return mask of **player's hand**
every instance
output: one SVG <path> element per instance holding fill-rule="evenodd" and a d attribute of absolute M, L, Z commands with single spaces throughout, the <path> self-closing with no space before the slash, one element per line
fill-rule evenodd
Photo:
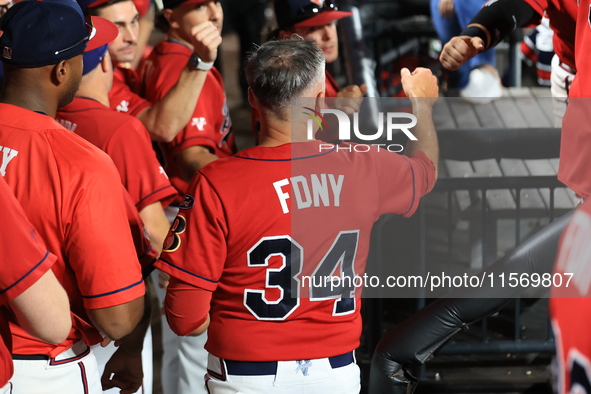
<path fill-rule="evenodd" d="M 480 51 L 484 50 L 484 41 L 479 37 L 457 36 L 452 38 L 449 42 L 445 44 L 440 56 L 440 61 L 444 68 L 452 71 L 456 70 L 467 61 L 477 55 Z"/>
<path fill-rule="evenodd" d="M 413 106 L 427 104 L 431 106 L 434 104 L 438 97 L 439 90 L 438 88 L 437 79 L 429 69 L 420 67 L 416 69 L 411 73 L 409 69 L 405 68 L 401 69 L 401 81 L 405 93 L 413 102 Z"/>
<path fill-rule="evenodd" d="M 367 91 L 367 85 L 364 84 L 360 86 L 356 85 L 350 85 L 340 90 L 337 94 L 335 101 L 335 108 L 340 110 L 344 112 L 348 115 L 352 115 L 354 112 L 358 112 L 363 98 Z"/>
<path fill-rule="evenodd" d="M 444 18 L 448 19 L 454 16 L 454 0 L 440 0 L 439 5 L 439 12 L 442 18 Z"/>
<path fill-rule="evenodd" d="M 191 30 L 191 44 L 193 45 L 194 51 L 201 59 L 204 62 L 208 63 L 216 61 L 218 48 L 222 41 L 221 32 L 211 21 L 207 21 L 194 26 Z"/>
<path fill-rule="evenodd" d="M 141 387 L 143 379 L 143 374 L 141 352 L 133 353 L 119 347 L 107 363 L 103 374 L 101 378 L 101 382 L 103 390 L 107 390 L 116 387 L 120 388 L 121 394 L 130 394 L 134 393 Z"/>

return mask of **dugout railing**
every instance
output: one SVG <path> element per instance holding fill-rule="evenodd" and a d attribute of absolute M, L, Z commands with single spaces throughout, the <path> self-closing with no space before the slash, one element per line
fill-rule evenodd
<path fill-rule="evenodd" d="M 376 225 L 372 239 L 373 243 L 369 266 L 377 267 L 378 275 L 386 275 L 380 267 L 392 254 L 393 241 L 389 238 L 398 231 L 406 231 L 412 226 L 412 248 L 409 255 L 416 272 L 423 274 L 431 263 L 443 262 L 447 265 L 463 265 L 463 269 L 482 269 L 493 263 L 499 256 L 516 246 L 533 233 L 573 208 L 577 200 L 562 201 L 560 207 L 556 206 L 556 194 L 565 193 L 565 186 L 553 175 L 537 176 L 529 174 L 514 176 L 508 167 L 500 165 L 503 160 L 515 160 L 508 162 L 518 165 L 520 160 L 554 159 L 558 157 L 560 130 L 554 128 L 475 130 L 438 130 L 441 153 L 440 176 L 432 192 L 423 198 L 417 211 L 409 221 L 392 225 L 398 219 L 388 216 L 382 218 Z M 500 359 L 512 354 L 552 354 L 555 346 L 550 327 L 546 300 L 517 299 L 492 318 L 485 319 L 467 333 L 456 335 L 437 352 L 439 356 L 499 355 Z M 525 388 L 543 393 L 544 384 L 531 378 L 529 383 L 488 381 L 465 385 L 466 391 L 448 381 L 437 381 L 422 368 L 416 371 L 423 385 L 419 384 L 417 393 L 454 392 L 526 392 Z M 366 351 L 372 351 L 382 336 L 397 321 L 388 321 L 384 317 L 390 306 L 385 298 L 365 299 L 364 312 L 364 342 Z M 469 166 L 480 160 L 494 160 L 506 172 L 494 177 L 455 177 L 446 172 L 446 160 L 465 163 Z M 422 309 L 430 300 L 420 297 L 411 301 L 415 310 Z M 475 258 L 473 239 L 480 239 L 478 264 L 469 261 Z M 495 204 L 497 199 L 512 199 L 513 209 L 507 209 L 507 203 Z M 458 248 L 468 248 L 462 261 Z M 524 228 L 523 221 L 529 221 L 529 227 Z M 539 194 L 537 199 L 530 198 L 533 193 Z M 513 232 L 506 230 L 512 222 Z M 501 228 L 496 223 L 500 221 L 505 222 Z M 459 203 L 461 197 L 470 201 Z"/>

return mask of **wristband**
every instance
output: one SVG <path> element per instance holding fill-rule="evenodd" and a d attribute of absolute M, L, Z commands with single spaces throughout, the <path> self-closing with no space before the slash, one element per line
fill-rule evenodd
<path fill-rule="evenodd" d="M 199 70 L 208 71 L 213 67 L 214 63 L 215 62 L 203 62 L 201 58 L 195 53 L 193 53 L 189 59 L 189 63 L 192 68 Z"/>
<path fill-rule="evenodd" d="M 460 36 L 478 37 L 482 39 L 484 41 L 485 45 L 484 46 L 487 50 L 490 44 L 490 34 L 481 27 L 475 24 L 470 24 L 461 32 Z"/>

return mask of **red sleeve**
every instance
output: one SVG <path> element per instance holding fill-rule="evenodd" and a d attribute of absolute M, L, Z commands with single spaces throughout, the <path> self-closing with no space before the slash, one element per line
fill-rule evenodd
<path fill-rule="evenodd" d="M 164 249 L 160 258 L 156 263 L 157 268 L 190 285 L 211 291 L 216 289 L 223 270 L 226 258 L 226 239 L 228 232 L 224 211 L 219 197 L 206 178 L 199 171 L 189 186 L 183 202 L 181 203 L 179 213 L 174 222 L 164 243 Z"/>
<path fill-rule="evenodd" d="M 190 121 L 177 135 L 170 144 L 172 148 L 172 154 L 176 156 L 182 151 L 193 146 L 202 146 L 206 147 L 214 154 L 219 155 L 219 150 L 225 140 L 230 132 L 231 122 L 225 98 L 225 94 L 221 77 L 218 71 L 214 68 L 209 71 Z"/>
<path fill-rule="evenodd" d="M 48 252 L 42 240 L 27 218 L 21 206 L 4 180 L 0 176 L 0 215 L 2 222 L 0 229 L 0 237 L 3 247 L 0 256 L 0 304 L 4 304 L 16 297 L 38 280 L 54 264 L 56 257 Z"/>
<path fill-rule="evenodd" d="M 417 209 L 421 197 L 428 193 L 433 187 L 435 183 L 435 168 L 432 162 L 421 150 L 414 153 L 409 157 L 381 150 L 379 157 L 379 161 L 376 166 L 379 188 L 380 213 L 393 213 L 408 217 L 412 215 Z"/>
<path fill-rule="evenodd" d="M 142 269 L 142 273 L 145 274 L 149 273 L 153 264 L 158 257 L 158 251 L 152 247 L 149 239 L 147 236 L 147 231 L 143 222 L 129 195 L 122 185 L 122 193 L 124 197 L 125 208 L 134 245 L 138 260 Z"/>
<path fill-rule="evenodd" d="M 64 195 L 69 197 L 66 208 L 68 212 L 65 225 L 68 230 L 65 235 L 65 253 L 69 258 L 69 263 L 74 273 L 84 301 L 84 307 L 88 309 L 104 308 L 124 304 L 144 295 L 145 290 L 136 253 L 125 208 L 123 189 L 118 172 L 111 160 L 105 153 L 92 146 L 86 147 L 95 151 L 86 153 L 85 162 L 78 162 L 78 170 L 64 173 L 69 181 L 65 186 Z M 72 163 L 80 157 L 74 157 Z"/>
<path fill-rule="evenodd" d="M 161 201 L 163 207 L 167 207 L 174 199 L 177 193 L 171 184 L 164 170 L 160 165 L 152 148 L 148 134 L 142 123 L 134 118 L 129 118 L 129 121 L 122 125 L 112 135 L 105 147 L 105 151 L 109 154 L 119 171 L 123 183 L 138 211 L 155 202 Z"/>
<path fill-rule="evenodd" d="M 184 336 L 193 332 L 203 324 L 207 319 L 207 315 L 210 309 L 210 303 L 212 296 L 212 292 L 195 287 L 181 281 L 173 277 L 171 277 L 167 288 L 165 302 L 164 302 L 167 320 L 172 331 L 179 336 Z"/>
<path fill-rule="evenodd" d="M 109 93 L 110 107 L 115 111 L 127 113 L 133 116 L 137 116 L 145 109 L 151 106 L 151 103 L 133 92 L 125 82 L 121 73 L 116 70 L 114 74 L 113 85 Z"/>

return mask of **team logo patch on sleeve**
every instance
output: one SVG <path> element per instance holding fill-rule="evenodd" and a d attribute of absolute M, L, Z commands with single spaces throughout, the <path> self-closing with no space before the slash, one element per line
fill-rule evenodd
<path fill-rule="evenodd" d="M 191 208 L 194 206 L 194 202 L 195 200 L 193 196 L 189 194 L 185 194 L 185 195 L 182 202 L 180 203 L 179 208 L 179 209 L 186 210 Z"/>
<path fill-rule="evenodd" d="M 186 228 L 186 219 L 182 215 L 178 215 L 175 219 L 164 242 L 163 247 L 163 251 L 169 252 L 173 252 L 179 249 L 181 243 L 181 239 L 180 235 L 185 232 Z"/>

